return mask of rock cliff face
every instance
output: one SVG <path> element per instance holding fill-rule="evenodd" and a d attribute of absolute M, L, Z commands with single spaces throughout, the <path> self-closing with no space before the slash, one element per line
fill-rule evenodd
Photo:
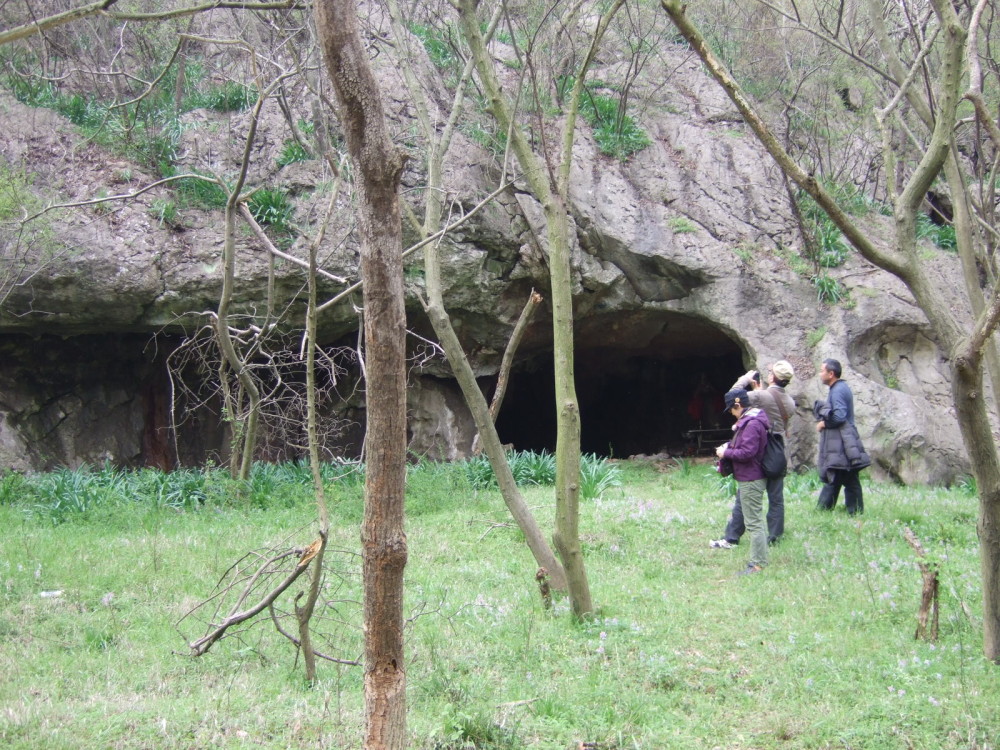
<path fill-rule="evenodd" d="M 850 292 L 847 303 L 821 304 L 806 274 L 792 270 L 800 240 L 781 175 L 717 90 L 679 51 L 669 102 L 641 121 L 653 143 L 624 163 L 601 155 L 581 125 L 572 176 L 578 391 L 581 405 L 584 450 L 614 456 L 690 451 L 696 445 L 688 430 L 726 428 L 716 400 L 742 372 L 784 357 L 797 372 L 789 389 L 799 408 L 789 439 L 795 467 L 811 467 L 816 445 L 810 405 L 826 395 L 815 374 L 824 357 L 840 358 L 855 395 L 859 429 L 875 461 L 873 471 L 905 482 L 949 482 L 967 466 L 951 405 L 950 388 L 939 348 L 927 338 L 924 319 L 900 283 L 855 257 L 830 273 Z M 0 328 L 0 466 L 24 470 L 109 461 L 125 465 L 190 463 L 226 457 L 227 428 L 210 403 L 186 409 L 187 420 L 175 434 L 177 384 L 167 375 L 166 360 L 182 338 L 210 320 L 220 292 L 221 214 L 192 210 L 170 223 L 156 213 L 167 188 L 158 188 L 121 203 L 77 206 L 44 214 L 19 235 L 8 221 L 0 240 L 43 264 L 6 281 Z M 446 240 L 445 301 L 484 389 L 490 392 L 508 336 L 532 288 L 547 296 L 546 253 L 542 211 L 517 179 L 510 190 Z M 31 175 L 22 183 L 43 201 L 70 202 L 133 192 L 153 177 L 86 142 L 59 116 L 0 95 L 0 156 L 7 174 Z M 411 449 L 415 455 L 454 460 L 468 453 L 475 433 L 446 363 L 437 353 L 418 299 L 423 284 L 418 259 L 407 268 L 414 359 L 410 396 Z M 555 437 L 549 314 L 544 302 L 520 348 L 499 423 L 501 438 L 519 448 L 552 449 Z M 249 232 L 240 232 L 235 306 L 258 321 L 269 304 L 299 321 L 304 293 L 303 270 L 285 260 L 272 265 L 262 243 Z M 282 118 L 268 114 L 263 122 L 251 174 L 292 194 L 300 226 L 315 226 L 330 199 L 327 168 L 319 160 L 276 167 L 275 155 L 286 136 Z M 222 115 L 192 112 L 184 143 L 191 166 L 232 167 L 248 115 Z M 497 180 L 489 155 L 461 136 L 447 160 L 448 191 L 466 209 L 492 190 Z M 346 366 L 327 416 L 344 424 L 330 450 L 358 453 L 364 399 L 353 390 L 358 370 Z M 327 233 L 323 265 L 335 278 L 354 279 L 357 260 L 346 193 Z M 332 346 L 357 344 L 357 295 L 325 312 L 321 337 Z M 960 288 L 956 258 L 928 249 L 928 263 L 939 265 L 941 284 Z M 714 395 L 699 405 L 691 398 L 702 381 Z M 328 277 L 322 293 L 329 299 L 346 285 Z M 402 133 L 406 102 L 389 101 Z M 405 177 L 408 189 L 423 184 L 416 166 Z M 304 259 L 304 239 L 287 251 Z M 387 91 L 402 90 L 385 69 Z"/>

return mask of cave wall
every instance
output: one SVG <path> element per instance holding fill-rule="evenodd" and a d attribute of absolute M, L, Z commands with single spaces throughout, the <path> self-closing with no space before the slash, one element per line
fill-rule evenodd
<path fill-rule="evenodd" d="M 175 442 L 169 427 L 169 391 L 162 351 L 148 335 L 102 335 L 69 337 L 13 335 L 0 336 L 0 459 L 5 467 L 21 470 L 79 466 L 85 463 L 170 468 L 176 464 Z M 199 436 L 207 435 L 207 430 L 197 430 Z"/>
<path fill-rule="evenodd" d="M 847 293 L 840 305 L 823 304 L 802 265 L 801 239 L 780 173 L 718 88 L 681 47 L 663 50 L 648 113 L 642 122 L 651 144 L 625 162 L 602 155 L 585 123 L 577 133 L 570 179 L 570 230 L 579 384 L 585 449 L 619 455 L 671 447 L 695 371 L 719 372 L 713 385 L 730 384 L 743 368 L 761 368 L 778 358 L 792 361 L 797 374 L 789 390 L 798 407 L 789 442 L 794 467 L 807 470 L 815 461 L 816 439 L 809 415 L 813 400 L 827 396 L 815 373 L 825 356 L 840 359 L 855 395 L 859 430 L 875 460 L 872 473 L 902 481 L 948 482 L 969 469 L 949 399 L 947 364 L 905 286 L 854 255 L 828 273 Z M 221 287 L 221 215 L 187 208 L 179 228 L 153 220 L 153 205 L 164 193 L 151 191 L 106 211 L 67 209 L 44 227 L 46 261 L 9 287 L 0 316 L 0 465 L 24 469 L 113 461 L 122 465 L 159 465 L 226 459 L 227 430 L 212 402 L 183 421 L 182 432 L 168 440 L 161 431 L 170 399 L 152 337 L 177 335 L 211 321 Z M 442 242 L 444 300 L 471 364 L 488 395 L 511 330 L 532 288 L 548 296 L 548 251 L 544 212 L 520 180 Z M 116 194 L 123 170 L 145 185 L 153 176 L 104 152 L 52 111 L 31 109 L 0 92 L 6 127 L 0 130 L 0 155 L 10 168 L 32 175 L 39 200 L 86 200 L 102 190 Z M 438 355 L 413 360 L 409 398 L 411 451 L 416 455 L 449 459 L 466 453 L 473 432 L 446 362 Z M 551 433 L 545 394 L 551 349 L 550 312 L 545 301 L 521 344 L 500 426 L 514 443 Z M 276 168 L 289 123 L 276 111 L 261 120 L 250 172 L 255 183 L 279 186 L 296 197 L 296 220 L 312 231 L 326 213 L 328 172 L 320 159 Z M 238 233 L 233 312 L 260 322 L 273 269 L 276 306 L 301 321 L 303 273 L 294 263 L 269 264 L 266 249 L 251 233 Z M 491 155 L 459 132 L 446 159 L 444 188 L 461 207 L 471 207 L 496 186 Z M 333 213 L 324 260 L 323 298 L 331 298 L 357 277 L 358 247 L 347 206 Z M 184 135 L 185 151 L 196 168 L 198 155 L 235 153 L 230 135 L 247 131 L 249 114 L 198 111 Z M 359 295 L 325 311 L 319 324 L 322 343 L 357 332 Z M 326 404 L 351 426 L 335 449 L 349 455 L 360 450 L 364 419 L 363 396 Z M 961 307 L 964 294 L 958 258 L 928 247 L 924 261 Z M 411 329 L 433 342 L 420 310 L 423 282 L 415 256 L 404 277 Z M 419 159 L 411 159 L 404 174 L 402 196 L 416 201 L 426 181 Z M 391 126 L 401 135 L 413 127 L 406 101 L 393 99 L 388 109 Z M 389 91 L 399 87 L 398 68 L 386 58 L 379 72 Z M 304 261 L 307 256 L 308 231 L 287 250 Z M 658 74 L 676 75 L 684 87 L 662 87 Z M 884 224 L 887 237 L 891 218 L 872 216 L 865 221 Z M 20 241 L 0 230 L 0 242 Z"/>

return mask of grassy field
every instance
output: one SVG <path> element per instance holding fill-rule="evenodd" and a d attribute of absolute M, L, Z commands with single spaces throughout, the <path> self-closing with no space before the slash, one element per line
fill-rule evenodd
<path fill-rule="evenodd" d="M 619 463 L 620 483 L 584 503 L 581 527 L 591 588 L 599 612 L 591 622 L 573 623 L 564 599 L 546 612 L 534 580 L 536 566 L 495 490 L 481 488 L 460 466 L 417 466 L 408 481 L 407 652 L 409 730 L 413 749 L 534 748 L 566 750 L 587 742 L 602 750 L 681 748 L 1000 748 L 1000 671 L 983 660 L 975 497 L 966 489 L 907 488 L 866 482 L 866 513 L 862 520 L 815 510 L 816 478 L 788 478 L 786 538 L 772 550 L 771 564 L 761 576 L 736 577 L 748 554 L 747 541 L 734 550 L 709 550 L 708 541 L 721 535 L 731 501 L 728 488 L 706 464 L 683 461 L 666 467 Z M 265 620 L 194 659 L 187 646 L 204 628 L 184 614 L 211 595 L 227 570 L 250 550 L 308 544 L 314 512 L 306 485 L 274 475 L 244 489 L 189 473 L 181 490 L 143 474 L 154 494 L 110 501 L 74 473 L 57 480 L 81 485 L 85 498 L 75 504 L 44 489 L 42 479 L 6 477 L 0 491 L 0 742 L 3 748 L 357 748 L 363 727 L 361 668 L 320 662 L 318 685 L 307 686 L 293 647 Z M 343 657 L 359 657 L 357 560 L 361 498 L 358 482 L 331 484 L 332 531 L 328 593 L 340 618 L 332 647 Z M 911 527 L 941 568 L 941 634 L 936 643 L 913 640 L 922 578 L 902 530 Z M 525 494 L 544 528 L 552 528 L 552 487 L 529 487 Z"/>

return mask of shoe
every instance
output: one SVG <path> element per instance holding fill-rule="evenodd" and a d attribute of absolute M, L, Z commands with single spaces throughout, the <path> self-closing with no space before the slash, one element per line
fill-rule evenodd
<path fill-rule="evenodd" d="M 748 564 L 744 570 L 738 572 L 737 575 L 749 575 L 759 573 L 763 571 L 762 567 L 758 565 Z"/>
<path fill-rule="evenodd" d="M 779 537 L 769 537 L 768 542 L 768 546 L 773 546 L 778 543 L 779 539 Z"/>
<path fill-rule="evenodd" d="M 737 545 L 732 543 L 725 539 L 718 539 L 710 541 L 709 547 L 719 549 L 731 549 Z"/>

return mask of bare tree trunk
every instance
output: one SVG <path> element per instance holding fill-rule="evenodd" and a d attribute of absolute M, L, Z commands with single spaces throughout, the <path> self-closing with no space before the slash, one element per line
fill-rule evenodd
<path fill-rule="evenodd" d="M 231 472 L 234 477 L 244 480 L 248 478 L 252 462 L 256 438 L 260 398 L 258 389 L 247 371 L 246 364 L 239 355 L 233 343 L 229 328 L 229 312 L 235 276 L 235 216 L 237 195 L 234 191 L 226 205 L 223 253 L 223 282 L 216 323 L 216 336 L 225 364 L 235 372 L 240 384 L 240 389 L 247 398 L 249 403 L 246 421 L 240 423 L 239 416 L 241 397 L 231 394 L 227 400 L 234 431 Z M 226 375 L 220 368 L 220 379 L 225 381 Z"/>
<path fill-rule="evenodd" d="M 365 649 L 365 749 L 390 750 L 406 747 L 406 717 L 403 636 L 403 574 L 408 553 L 403 524 L 406 442 L 405 317 L 403 293 L 401 219 L 398 190 L 405 158 L 393 145 L 385 123 L 380 90 L 368 64 L 368 55 L 361 39 L 355 5 L 349 0 L 319 0 L 315 6 L 317 28 L 327 68 L 335 90 L 339 117 L 357 180 L 357 222 L 361 243 L 361 269 L 364 286 L 364 329 L 366 341 L 367 403 L 365 506 L 362 535 Z"/>
<path fill-rule="evenodd" d="M 553 314 L 553 350 L 557 423 L 556 462 L 556 526 L 553 539 L 566 571 L 574 615 L 579 619 L 588 616 L 594 611 L 579 536 L 580 455 L 581 427 L 579 405 L 575 389 L 571 266 L 566 207 L 561 196 L 551 195 L 546 210 L 549 244 L 551 291 Z"/>
<path fill-rule="evenodd" d="M 572 609 L 576 618 L 592 614 L 593 607 L 579 540 L 580 417 L 573 372 L 573 324 L 571 266 L 567 207 L 570 170 L 577 113 L 585 76 L 611 18 L 623 4 L 623 0 L 615 0 L 603 11 L 586 57 L 575 73 L 576 82 L 567 108 L 559 152 L 553 160 L 558 173 L 548 172 L 517 124 L 509 103 L 503 94 L 480 30 L 475 0 L 457 0 L 462 33 L 470 47 L 490 111 L 511 141 L 511 146 L 534 196 L 541 204 L 546 221 L 553 315 L 553 336 L 557 430 L 556 463 L 556 529 L 553 540 L 566 571 Z"/>
<path fill-rule="evenodd" d="M 457 381 L 477 428 L 473 451 L 481 440 L 498 482 L 502 497 L 540 568 L 546 572 L 552 588 L 563 592 L 568 588 L 564 569 L 547 542 L 517 486 L 495 427 L 495 412 L 489 408 L 446 310 L 441 287 L 440 237 L 428 243 L 424 251 L 427 298 L 424 307 Z M 425 239 L 439 231 L 442 222 L 443 160 L 461 112 L 463 97 L 463 83 L 458 86 L 447 124 L 439 134 L 429 115 L 427 101 L 408 63 L 404 61 L 404 72 L 428 146 L 427 166 L 428 180 L 424 224 L 418 228 Z M 401 54 L 405 57 L 409 55 L 407 44 L 409 40 L 398 5 L 394 0 L 390 0 L 389 5 Z M 517 324 L 504 360 L 509 371 L 509 359 L 530 317 L 529 313 L 541 299 L 534 293 Z M 462 82 L 471 76 L 472 66 L 471 60 L 463 72 Z M 491 31 L 499 19 L 499 8 L 490 24 Z M 505 371 L 501 366 L 501 379 Z"/>
<path fill-rule="evenodd" d="M 328 221 L 324 220 L 318 235 L 309 245 L 308 304 L 305 335 L 306 369 L 307 431 L 309 460 L 317 508 L 320 546 L 311 564 L 312 576 L 305 604 L 295 608 L 298 623 L 300 644 L 305 664 L 307 681 L 311 684 L 316 681 L 316 656 L 313 650 L 310 634 L 310 624 L 321 589 L 324 555 L 329 533 L 329 516 L 321 470 L 319 451 L 317 401 L 316 395 L 315 360 L 318 322 L 317 299 L 317 250 L 323 239 Z M 338 173 L 330 204 L 331 208 L 335 205 L 340 183 Z"/>

